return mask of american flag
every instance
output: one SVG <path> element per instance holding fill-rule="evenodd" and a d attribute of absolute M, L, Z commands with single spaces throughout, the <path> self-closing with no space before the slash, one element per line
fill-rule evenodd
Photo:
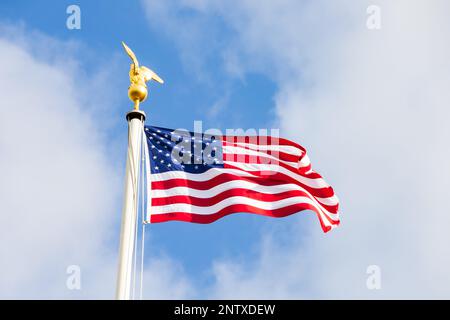
<path fill-rule="evenodd" d="M 145 151 L 147 167 L 147 176 L 148 198 L 145 222 L 154 223 L 174 220 L 198 223 L 210 223 L 229 214 L 241 212 L 251 213 L 273 217 L 283 217 L 305 210 L 313 210 L 317 215 L 325 233 L 339 224 L 338 206 L 339 202 L 331 186 L 326 183 L 319 174 L 313 171 L 305 149 L 298 144 L 289 140 L 267 135 L 247 136 L 195 133 L 185 130 L 175 130 L 152 126 L 145 126 Z"/>

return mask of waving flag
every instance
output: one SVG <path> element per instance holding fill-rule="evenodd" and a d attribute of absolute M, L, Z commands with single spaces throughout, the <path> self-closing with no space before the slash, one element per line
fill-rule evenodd
<path fill-rule="evenodd" d="M 148 197 L 146 222 L 153 223 L 175 220 L 197 223 L 210 223 L 229 214 L 241 212 L 251 213 L 274 217 L 284 217 L 307 209 L 315 211 L 325 233 L 339 224 L 338 201 L 331 186 L 326 183 L 319 174 L 313 171 L 305 149 L 298 144 L 286 139 L 270 136 L 229 136 L 195 133 L 184 130 L 174 130 L 146 125 L 145 130 L 146 143 Z"/>

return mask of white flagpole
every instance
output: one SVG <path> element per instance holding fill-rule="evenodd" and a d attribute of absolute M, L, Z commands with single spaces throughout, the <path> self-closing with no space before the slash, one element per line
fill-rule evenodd
<path fill-rule="evenodd" d="M 125 180 L 124 202 L 122 214 L 122 219 L 119 254 L 119 265 L 117 277 L 116 299 L 121 300 L 129 300 L 131 297 L 131 291 L 133 267 L 133 255 L 135 248 L 135 241 L 137 221 L 138 197 L 138 183 L 142 138 L 144 121 L 146 116 L 144 112 L 139 109 L 140 102 L 144 101 L 147 97 L 148 93 L 146 82 L 152 80 L 162 83 L 164 82 L 155 72 L 144 66 L 140 66 L 136 57 L 132 50 L 122 41 L 122 45 L 132 61 L 129 74 L 130 80 L 130 85 L 128 89 L 128 95 L 130 100 L 134 102 L 134 110 L 128 112 L 126 117 L 129 125 L 128 136 L 128 145 Z"/>
<path fill-rule="evenodd" d="M 116 299 L 121 300 L 129 300 L 131 297 L 131 291 L 133 264 L 133 254 L 135 246 L 135 236 L 137 219 L 138 195 L 138 181 L 140 166 L 140 157 L 143 127 L 145 119 L 145 113 L 140 110 L 134 110 L 127 113 L 126 117 L 129 125 L 128 144 L 125 179 L 124 202 L 122 214 L 122 219 L 119 254 L 119 265 L 117 279 Z"/>

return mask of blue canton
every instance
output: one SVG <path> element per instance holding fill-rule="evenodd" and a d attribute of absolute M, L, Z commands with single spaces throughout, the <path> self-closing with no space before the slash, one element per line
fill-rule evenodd
<path fill-rule="evenodd" d="M 202 173 L 212 168 L 223 168 L 222 144 L 221 137 L 199 133 L 195 133 L 181 129 L 175 130 L 159 127 L 149 126 L 145 126 L 145 135 L 148 146 L 150 163 L 151 173 L 161 173 L 171 171 L 183 171 L 191 173 Z"/>

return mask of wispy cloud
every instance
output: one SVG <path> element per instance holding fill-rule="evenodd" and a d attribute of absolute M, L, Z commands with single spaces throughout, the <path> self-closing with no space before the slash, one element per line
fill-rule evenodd
<path fill-rule="evenodd" d="M 77 59 L 78 47 L 82 44 L 61 42 L 23 27 L 2 25 L 0 41 L 0 85 L 2 92 L 0 99 L 0 235 L 0 298 L 113 298 L 117 263 L 118 231 L 122 194 L 122 162 L 125 146 L 106 137 L 111 124 L 105 112 L 105 119 L 99 120 L 99 115 L 104 113 L 104 102 L 108 105 L 111 114 L 118 105 L 108 99 L 114 95 L 110 86 L 101 86 L 105 77 L 111 79 L 111 74 L 99 62 L 99 70 L 86 70 L 82 62 Z M 149 281 L 146 288 L 152 297 L 176 297 L 188 290 L 188 283 L 182 279 L 180 269 L 167 258 L 149 257 L 146 272 L 161 275 L 158 282 Z M 66 286 L 66 268 L 71 265 L 79 265 L 81 272 L 81 290 L 69 290 Z M 165 281 L 181 283 L 176 286 L 168 286 Z M 165 271 L 154 270 L 163 266 Z M 97 96 L 92 98 L 94 88 Z"/>
<path fill-rule="evenodd" d="M 279 87 L 275 107 L 282 132 L 308 146 L 313 163 L 335 187 L 342 202 L 342 226 L 330 235 L 323 236 L 316 228 L 311 231 L 311 238 L 299 240 L 299 234 L 304 234 L 303 221 L 290 231 L 290 240 L 296 244 L 280 251 L 276 229 L 270 245 L 261 246 L 259 261 L 221 261 L 214 264 L 216 279 L 214 297 L 231 297 L 238 287 L 241 297 L 377 298 L 448 297 L 450 280 L 446 267 L 450 261 L 449 237 L 446 229 L 450 218 L 444 202 L 449 196 L 450 171 L 446 160 L 450 154 L 445 147 L 450 136 L 445 120 L 450 116 L 448 87 L 450 70 L 450 47 L 446 39 L 450 26 L 445 14 L 450 8 L 447 2 L 376 1 L 382 12 L 380 31 L 366 28 L 367 8 L 372 2 L 338 1 L 286 1 L 267 3 L 256 1 L 183 1 L 177 10 L 189 10 L 199 24 L 193 29 L 186 25 L 183 33 L 209 34 L 208 25 L 201 23 L 213 17 L 221 20 L 230 33 L 222 47 L 233 58 L 229 65 L 239 65 L 240 72 L 256 71 L 275 78 Z M 183 55 L 194 55 L 197 51 L 170 29 L 182 24 L 176 15 L 164 16 L 164 26 L 179 45 Z M 366 267 L 373 264 L 381 266 L 383 286 L 379 292 L 366 289 Z M 146 3 L 151 20 L 153 0 Z M 165 1 L 157 1 L 157 6 L 169 8 Z"/>

